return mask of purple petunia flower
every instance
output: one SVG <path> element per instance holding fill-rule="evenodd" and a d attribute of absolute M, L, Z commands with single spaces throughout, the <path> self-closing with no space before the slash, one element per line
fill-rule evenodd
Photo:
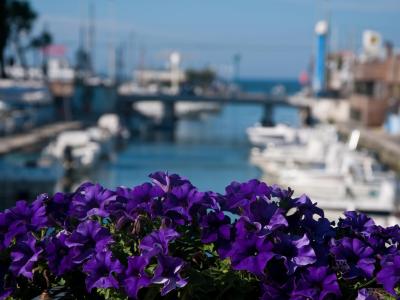
<path fill-rule="evenodd" d="M 344 220 L 343 218 L 339 219 L 338 226 L 340 228 L 344 228 L 348 229 L 352 232 L 357 233 L 368 235 L 373 231 L 374 227 L 375 224 L 373 220 L 364 214 L 363 213 L 359 213 L 355 211 L 348 211 L 344 213 L 345 216 Z"/>
<path fill-rule="evenodd" d="M 77 255 L 73 258 L 73 262 L 78 264 L 89 258 L 96 252 L 100 252 L 105 250 L 109 244 L 113 243 L 113 240 L 108 229 L 101 226 L 98 222 L 90 220 L 86 220 L 78 225 L 77 229 L 73 232 L 69 238 L 65 240 L 65 245 L 70 248 L 75 247 L 79 250 Z"/>
<path fill-rule="evenodd" d="M 79 188 L 72 198 L 72 200 L 70 212 L 72 216 L 82 220 L 88 217 L 95 216 L 106 217 L 109 215 L 103 206 L 107 205 L 111 201 L 115 200 L 115 193 L 112 191 L 104 188 L 98 184 L 85 183 Z"/>
<path fill-rule="evenodd" d="M 376 291 L 376 289 L 361 288 L 358 292 L 356 300 L 377 300 L 384 299 L 380 293 Z"/>
<path fill-rule="evenodd" d="M 124 286 L 126 293 L 130 298 L 134 299 L 138 299 L 138 293 L 140 289 L 149 286 L 151 283 L 151 279 L 145 271 L 145 269 L 149 262 L 147 257 L 143 256 L 137 256 L 133 257 L 128 257 L 128 266 L 125 273 Z"/>
<path fill-rule="evenodd" d="M 167 228 L 163 228 L 155 231 L 143 238 L 140 244 L 140 247 L 142 254 L 148 257 L 152 257 L 159 254 L 168 255 L 168 243 L 176 239 L 179 235 L 175 230 Z"/>
<path fill-rule="evenodd" d="M 290 199 L 294 192 L 294 191 L 289 188 L 287 189 L 283 189 L 279 186 L 274 184 L 275 185 L 270 186 L 271 196 L 271 197 L 276 198 L 277 198 L 281 201 L 283 200 L 285 201 Z"/>
<path fill-rule="evenodd" d="M 268 280 L 261 285 L 261 295 L 260 300 L 270 300 L 274 299 L 275 300 L 292 299 L 291 297 L 291 293 L 294 287 L 294 281 L 292 277 L 289 278 L 285 276 L 285 280 L 281 280 L 282 282 L 283 283 L 279 283 L 272 281 Z M 286 275 L 286 270 L 284 270 L 284 274 Z M 270 264 L 269 262 L 268 265 Z M 279 269 L 278 272 L 279 274 Z"/>
<path fill-rule="evenodd" d="M 144 184 L 137 186 L 130 191 L 127 198 L 127 203 L 126 207 L 127 215 L 131 217 L 132 220 L 135 219 L 138 213 L 144 212 L 151 213 L 151 200 L 157 197 L 161 197 L 163 194 L 163 192 L 158 186 L 154 186 L 149 183 L 144 183 Z"/>
<path fill-rule="evenodd" d="M 161 171 L 159 171 L 157 172 L 151 173 L 149 176 L 152 180 L 154 184 L 160 187 L 164 192 L 168 192 L 170 187 L 170 179 L 169 174 Z"/>
<path fill-rule="evenodd" d="M 292 297 L 296 299 L 303 299 L 318 300 L 331 299 L 336 298 L 337 300 L 341 296 L 341 292 L 337 280 L 336 274 L 329 272 L 329 269 L 326 267 L 309 267 L 305 272 L 300 279 L 295 285 L 296 287 L 292 293 Z"/>
<path fill-rule="evenodd" d="M 126 187 L 118 187 L 116 191 L 116 199 L 107 203 L 104 208 L 116 222 L 116 227 L 120 229 L 127 224 L 128 224 L 137 219 L 138 215 L 143 214 L 152 216 L 152 206 L 155 199 L 162 196 L 164 193 L 160 188 L 149 183 L 145 183 L 131 189 Z"/>
<path fill-rule="evenodd" d="M 126 207 L 128 200 L 129 194 L 131 193 L 131 189 L 126 187 L 117 187 L 115 192 L 116 196 L 114 201 L 109 202 L 105 205 L 105 209 L 109 216 L 115 223 L 117 229 L 122 229 L 125 225 L 129 223 L 130 220 L 127 211 Z"/>
<path fill-rule="evenodd" d="M 206 215 L 208 211 L 212 209 L 215 210 L 219 210 L 220 208 L 217 200 L 219 196 L 218 194 L 211 192 L 206 192 L 204 193 L 196 191 L 188 200 L 188 208 L 187 210 L 193 224 L 193 219 L 197 223 L 202 217 Z"/>
<path fill-rule="evenodd" d="M 187 283 L 187 281 L 181 277 L 179 273 L 182 269 L 184 265 L 183 260 L 179 258 L 161 255 L 160 254 L 157 258 L 158 263 L 156 268 L 154 272 L 154 275 L 151 282 L 157 284 L 163 284 L 161 291 L 161 296 L 164 296 L 171 291 L 177 288 L 184 287 Z"/>
<path fill-rule="evenodd" d="M 53 226 L 59 225 L 60 226 L 64 226 L 67 219 L 68 219 L 70 206 L 72 199 L 73 194 L 65 193 L 61 193 L 57 193 L 46 202 L 46 210 L 50 225 Z"/>
<path fill-rule="evenodd" d="M 255 235 L 249 239 L 239 239 L 234 242 L 231 250 L 228 255 L 231 260 L 232 268 L 235 270 L 245 270 L 258 276 L 262 276 L 264 274 L 264 270 L 267 263 L 273 256 L 271 253 L 272 245 L 265 240 L 265 238 L 259 237 Z"/>
<path fill-rule="evenodd" d="M 246 270 L 258 276 L 262 276 L 264 274 L 264 270 L 267 263 L 274 255 L 271 250 L 273 245 L 269 242 L 264 237 L 257 234 L 259 230 L 254 224 L 242 217 L 236 224 L 237 237 L 232 244 L 231 249 L 227 254 L 230 258 L 233 270 Z"/>
<path fill-rule="evenodd" d="M 47 256 L 48 264 L 50 270 L 54 275 L 60 276 L 67 272 L 72 270 L 76 265 L 73 260 L 73 258 L 79 255 L 79 250 L 76 246 L 71 248 L 66 245 L 66 242 L 69 236 L 66 232 L 60 232 L 54 237 L 50 238 L 46 245 L 45 251 Z"/>
<path fill-rule="evenodd" d="M 310 241 L 305 233 L 303 237 L 296 239 L 294 237 L 284 234 L 280 234 L 275 238 L 274 242 L 273 251 L 276 255 L 276 257 L 284 260 L 284 263 L 287 269 L 288 274 L 293 274 L 297 267 L 304 266 L 312 264 L 316 262 L 316 255 L 314 249 L 310 246 Z"/>
<path fill-rule="evenodd" d="M 264 183 L 258 180 L 254 179 L 244 183 L 233 182 L 228 186 L 226 188 L 226 192 L 224 200 L 220 203 L 223 210 L 227 210 L 235 213 L 239 212 L 240 208 L 244 208 L 246 210 L 250 202 L 255 200 L 258 198 L 271 198 L 271 188 Z"/>
<path fill-rule="evenodd" d="M 119 283 L 115 276 L 121 275 L 124 270 L 123 265 L 116 259 L 112 255 L 110 251 L 104 252 L 99 252 L 85 263 L 83 266 L 83 271 L 87 273 L 86 283 L 86 287 L 89 292 L 94 288 L 119 288 Z"/>
<path fill-rule="evenodd" d="M 10 267 L 10 269 L 14 276 L 23 276 L 30 279 L 33 279 L 33 268 L 39 259 L 39 257 L 43 250 L 38 246 L 36 244 L 36 240 L 32 234 L 27 234 L 25 238 L 17 242 L 11 251 L 11 257 L 12 261 Z"/>
<path fill-rule="evenodd" d="M 9 241 L 6 242 L 6 241 L 5 237 L 9 230 L 10 218 L 6 213 L 0 212 L 0 252 L 4 251 L 8 246 L 9 245 Z"/>
<path fill-rule="evenodd" d="M 395 243 L 400 244 L 400 226 L 396 224 L 396 225 L 389 227 L 385 228 L 384 230 L 387 237 L 389 237 L 390 241 L 394 244 Z"/>
<path fill-rule="evenodd" d="M 230 223 L 230 218 L 222 212 L 216 212 L 212 211 L 202 218 L 200 225 L 202 229 L 201 240 L 204 243 L 208 244 L 208 243 L 229 241 L 231 237 L 231 232 L 232 226 Z"/>
<path fill-rule="evenodd" d="M 14 290 L 13 288 L 8 288 L 6 287 L 2 289 L 0 286 L 0 300 L 4 300 L 6 299 L 13 294 Z M 1 285 L 1 281 L 0 283 Z"/>
<path fill-rule="evenodd" d="M 314 215 L 317 215 L 323 218 L 324 216 L 324 211 L 318 207 L 317 208 L 317 203 L 313 203 L 310 198 L 309 199 L 307 195 L 301 195 L 300 197 L 293 200 L 293 206 L 298 208 L 301 214 L 305 216 L 307 218 L 313 218 Z"/>
<path fill-rule="evenodd" d="M 331 252 L 335 257 L 337 263 L 341 265 L 341 270 L 344 278 L 349 279 L 353 279 L 359 277 L 372 278 L 375 267 L 374 253 L 373 249 L 360 240 L 355 238 L 354 239 L 346 237 L 342 239 L 334 242 L 334 244 L 331 248 Z"/>
<path fill-rule="evenodd" d="M 175 174 L 170 175 L 165 172 L 159 171 L 151 174 L 149 176 L 152 180 L 155 185 L 160 187 L 165 193 L 169 192 L 173 187 L 180 186 L 186 183 L 190 183 L 189 181 L 180 177 L 179 175 Z"/>
<path fill-rule="evenodd" d="M 301 221 L 301 225 L 306 232 L 307 232 L 308 236 L 317 243 L 324 243 L 330 239 L 335 237 L 336 233 L 334 229 L 329 220 L 323 217 L 321 217 L 317 219 L 319 220 L 309 219 L 305 219 Z"/>
<path fill-rule="evenodd" d="M 364 237 L 366 241 L 373 249 L 377 253 L 381 255 L 387 255 L 394 254 L 397 250 L 397 244 L 395 234 L 392 230 L 378 225 L 374 225 L 369 228 L 368 234 Z"/>
<path fill-rule="evenodd" d="M 49 280 L 49 287 L 57 285 L 58 280 L 65 279 L 69 284 L 68 289 L 76 293 L 85 279 L 88 295 L 97 297 L 100 292 L 96 288 L 107 289 L 130 299 L 137 299 L 143 296 L 159 297 L 168 294 L 173 297 L 180 294 L 171 291 L 187 285 L 186 274 L 212 270 L 205 275 L 211 279 L 223 272 L 234 272 L 234 287 L 224 286 L 221 295 L 232 295 L 237 289 L 259 287 L 254 290 L 262 299 L 327 300 L 349 297 L 372 300 L 387 296 L 387 291 L 395 296 L 400 286 L 400 225 L 384 228 L 365 215 L 354 211 L 345 213 L 336 226 L 325 217 L 323 211 L 305 195 L 294 199 L 292 189 L 286 190 L 254 180 L 242 183 L 232 182 L 223 194 L 200 191 L 187 180 L 175 174 L 157 172 L 150 175 L 154 183 L 145 183 L 132 188 L 120 187 L 115 192 L 93 183 L 85 183 L 73 193 L 57 193 L 53 196 L 41 195 L 31 204 L 19 200 L 14 207 L 0 213 L 0 300 L 8 296 L 22 297 L 45 284 L 42 276 Z M 184 260 L 194 261 L 186 270 Z M 201 291 L 203 282 L 199 280 L 195 284 Z M 22 291 L 26 285 L 29 289 Z"/>
<path fill-rule="evenodd" d="M 5 247 L 8 247 L 14 238 L 19 238 L 26 235 L 27 232 L 32 231 L 34 232 L 43 228 L 47 226 L 47 221 L 46 212 L 43 200 L 47 197 L 45 194 L 38 196 L 36 200 L 30 204 L 25 201 L 17 201 L 15 207 L 6 210 L 4 216 L 7 220 L 9 226 L 8 231 L 4 236 L 3 243 Z"/>
<path fill-rule="evenodd" d="M 390 255 L 381 260 L 381 265 L 382 269 L 378 273 L 376 278 L 379 283 L 382 284 L 385 289 L 391 294 L 395 295 L 394 289 L 400 282 L 400 254 L 395 255 Z"/>
<path fill-rule="evenodd" d="M 314 218 L 305 218 L 299 221 L 298 226 L 301 230 L 301 232 L 305 232 L 310 239 L 310 243 L 314 250 L 317 258 L 316 265 L 321 266 L 327 265 L 329 260 L 329 241 L 336 236 L 336 232 L 330 221 L 327 219 L 320 216 L 318 220 L 314 220 Z"/>
<path fill-rule="evenodd" d="M 169 175 L 163 172 L 157 172 L 150 175 L 156 187 L 160 188 L 164 193 L 164 199 L 151 202 L 151 212 L 152 216 L 161 216 L 169 218 L 173 225 L 183 225 L 187 222 L 192 222 L 194 218 L 197 222 L 199 217 L 206 214 L 208 208 L 218 208 L 215 199 L 215 194 L 199 192 L 188 180 L 182 178 L 175 174 Z"/>
<path fill-rule="evenodd" d="M 259 224 L 258 226 L 261 228 L 260 234 L 266 235 L 275 230 L 279 228 L 286 227 L 289 225 L 286 219 L 283 214 L 283 210 L 279 208 L 275 203 L 268 203 L 265 199 L 261 198 L 250 202 L 248 207 L 248 211 L 243 213 L 243 215 L 248 217 L 251 222 Z"/>
<path fill-rule="evenodd" d="M 190 220 L 191 220 L 191 216 L 189 214 L 189 209 L 192 203 L 197 203 L 195 202 L 201 201 L 201 199 L 204 194 L 197 191 L 190 183 L 187 182 L 179 186 L 172 187 L 170 191 L 166 196 L 162 203 L 163 215 L 168 217 L 176 224 L 183 225 Z"/>

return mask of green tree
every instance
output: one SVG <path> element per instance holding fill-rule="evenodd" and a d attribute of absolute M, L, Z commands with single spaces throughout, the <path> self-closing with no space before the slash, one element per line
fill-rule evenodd
<path fill-rule="evenodd" d="M 23 34 L 29 34 L 32 28 L 33 24 L 37 17 L 37 13 L 33 9 L 28 1 L 20 0 L 10 0 L 8 7 L 8 14 L 10 29 L 11 38 L 15 46 L 17 55 L 23 68 L 25 69 L 27 65 L 26 62 L 25 53 L 26 47 L 22 46 L 21 38 Z"/>
<path fill-rule="evenodd" d="M 0 78 L 2 78 L 6 77 L 5 70 L 5 60 L 4 51 L 6 47 L 7 43 L 9 37 L 10 29 L 8 21 L 8 1 L 6 0 L 0 0 Z"/>
<path fill-rule="evenodd" d="M 34 51 L 38 52 L 41 51 L 42 53 L 42 66 L 44 66 L 46 62 L 46 56 L 44 52 L 45 48 L 52 44 L 53 40 L 53 38 L 51 34 L 48 30 L 44 28 L 42 32 L 37 36 L 31 39 L 30 46 Z"/>
<path fill-rule="evenodd" d="M 45 29 L 37 36 L 35 37 L 31 40 L 31 47 L 35 49 L 40 49 L 44 48 L 48 46 L 52 43 L 53 39 L 51 33 Z"/>
<path fill-rule="evenodd" d="M 187 83 L 194 86 L 207 87 L 212 84 L 216 77 L 216 75 L 214 71 L 208 68 L 204 68 L 206 69 L 200 70 L 189 69 L 186 71 Z"/>

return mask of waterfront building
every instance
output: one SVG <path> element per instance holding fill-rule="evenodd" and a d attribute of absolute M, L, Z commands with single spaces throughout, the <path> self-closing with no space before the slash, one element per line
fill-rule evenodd
<path fill-rule="evenodd" d="M 350 105 L 351 109 L 350 113 L 352 120 L 357 122 L 365 126 L 378 127 L 384 124 L 387 114 L 392 110 L 397 110 L 400 103 L 400 55 L 396 55 L 391 44 L 387 42 L 386 47 L 386 52 L 383 59 L 377 49 L 372 56 L 368 56 L 368 51 L 364 51 L 364 54 L 355 62 L 354 69 L 354 91 L 350 98 Z M 371 50 L 368 43 L 364 47 L 365 50 Z"/>
<path fill-rule="evenodd" d="M 355 55 L 352 51 L 345 50 L 336 52 L 329 53 L 327 57 L 327 94 L 335 98 L 346 98 L 352 93 L 353 89 L 353 71 L 355 59 Z"/>

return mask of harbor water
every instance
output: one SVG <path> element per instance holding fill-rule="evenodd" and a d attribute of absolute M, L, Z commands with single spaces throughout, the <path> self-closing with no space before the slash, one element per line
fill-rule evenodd
<path fill-rule="evenodd" d="M 205 114 L 193 119 L 183 119 L 178 122 L 174 141 L 140 140 L 132 140 L 126 148 L 110 161 L 98 166 L 91 179 L 109 187 L 113 187 L 121 185 L 132 186 L 148 180 L 147 175 L 157 170 L 161 170 L 179 174 L 191 179 L 192 183 L 201 190 L 211 190 L 219 192 L 223 192 L 226 185 L 233 181 L 244 181 L 254 178 L 261 178 L 261 172 L 249 163 L 249 152 L 251 148 L 246 136 L 246 128 L 261 120 L 262 108 L 258 106 L 248 105 L 226 105 L 217 114 Z M 287 93 L 293 93 L 299 90 L 299 86 L 295 80 L 268 80 L 266 81 L 245 81 L 240 83 L 243 89 L 250 92 L 268 92 L 275 87 L 280 85 L 284 87 Z M 296 108 L 281 107 L 275 109 L 274 115 L 275 121 L 297 126 L 299 122 L 299 117 Z"/>
<path fill-rule="evenodd" d="M 68 191 L 84 181 L 94 181 L 111 188 L 118 186 L 133 186 L 148 180 L 148 175 L 153 171 L 161 170 L 179 174 L 190 179 L 200 190 L 210 190 L 223 192 L 226 185 L 234 180 L 245 181 L 254 178 L 261 178 L 261 172 L 249 162 L 250 145 L 246 136 L 246 128 L 261 120 L 262 114 L 262 108 L 255 105 L 224 105 L 219 112 L 201 114 L 197 116 L 180 119 L 177 123 L 174 135 L 174 139 L 164 138 L 162 133 L 158 133 L 158 138 L 143 138 L 133 135 L 126 146 L 112 154 L 110 160 L 103 160 L 96 164 L 92 170 L 76 178 L 64 178 L 63 183 L 54 189 Z M 246 81 L 239 83 L 243 89 L 250 92 L 270 92 L 275 86 L 281 86 L 290 94 L 299 90 L 298 82 L 287 80 L 268 80 L 264 81 Z M 38 147 L 33 149 L 27 149 L 0 157 L 1 162 L 9 163 L 24 164 L 29 161 L 35 161 L 40 155 L 42 148 Z M 274 120 L 296 126 L 299 122 L 299 117 L 296 109 L 285 107 L 274 109 Z M 107 112 L 109 103 L 106 97 L 110 92 L 102 90 L 96 91 L 92 107 L 96 107 L 97 113 Z M 0 207 L 5 208 L 13 204 L 16 199 L 10 199 L 0 193 Z M 33 194 L 28 197 L 21 187 L 21 191 L 16 198 L 32 198 Z M 35 191 L 44 191 L 40 186 Z M 32 190 L 31 186 L 27 189 Z"/>

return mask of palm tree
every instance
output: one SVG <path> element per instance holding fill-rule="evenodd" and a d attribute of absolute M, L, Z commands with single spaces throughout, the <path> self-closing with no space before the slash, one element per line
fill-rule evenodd
<path fill-rule="evenodd" d="M 40 51 L 41 49 L 42 55 L 42 67 L 44 67 L 46 62 L 45 48 L 52 44 L 53 40 L 53 38 L 50 32 L 45 28 L 44 28 L 42 32 L 37 36 L 32 39 L 30 43 L 30 47 L 36 51 Z"/>
<path fill-rule="evenodd" d="M 10 30 L 8 19 L 7 0 L 0 0 L 0 78 L 2 78 L 6 77 L 5 70 L 5 62 L 4 51 L 6 47 L 9 36 Z"/>
<path fill-rule="evenodd" d="M 10 30 L 10 37 L 16 48 L 16 53 L 23 68 L 25 69 L 27 66 L 25 55 L 26 46 L 25 48 L 21 42 L 21 38 L 23 34 L 29 34 L 32 28 L 33 24 L 37 17 L 37 13 L 33 9 L 28 1 L 20 0 L 12 0 L 10 1 L 6 1 L 8 4 L 6 8 Z"/>

